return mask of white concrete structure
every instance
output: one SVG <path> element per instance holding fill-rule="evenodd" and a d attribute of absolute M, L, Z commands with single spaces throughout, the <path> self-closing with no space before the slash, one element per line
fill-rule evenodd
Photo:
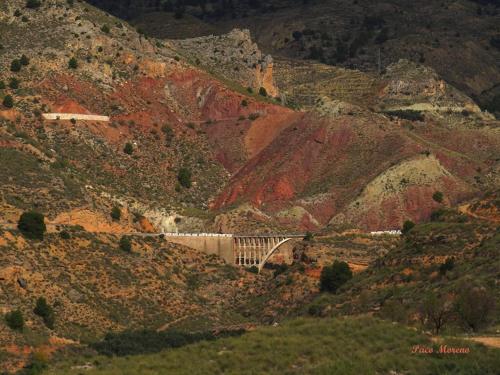
<path fill-rule="evenodd" d="M 92 121 L 109 122 L 110 119 L 109 116 L 83 114 L 61 113 L 46 113 L 42 114 L 43 118 L 47 120 L 73 120 L 71 119 L 82 121 Z"/>
<path fill-rule="evenodd" d="M 401 230 L 389 230 L 385 231 L 374 231 L 370 232 L 370 235 L 376 236 L 381 235 L 390 235 L 399 236 L 402 234 Z"/>
<path fill-rule="evenodd" d="M 275 235 L 271 234 L 267 235 L 242 235 L 230 234 L 208 233 L 162 233 L 159 235 L 167 241 L 176 243 L 196 249 L 209 254 L 216 254 L 228 262 L 244 267 L 258 267 L 259 273 L 271 256 L 284 244 L 295 239 L 301 239 L 305 236 L 301 234 L 287 235 Z M 151 237 L 151 234 L 146 235 Z"/>

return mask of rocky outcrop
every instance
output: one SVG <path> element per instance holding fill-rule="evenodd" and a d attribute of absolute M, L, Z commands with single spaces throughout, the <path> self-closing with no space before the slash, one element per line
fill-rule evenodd
<path fill-rule="evenodd" d="M 389 66 L 382 78 L 384 85 L 380 95 L 380 104 L 383 111 L 397 111 L 406 110 L 422 112 L 438 115 L 449 115 L 456 114 L 468 116 L 473 115 L 486 120 L 494 118 L 490 115 L 482 112 L 472 99 L 444 81 L 432 68 L 403 59 Z"/>
<path fill-rule="evenodd" d="M 188 58 L 197 65 L 212 72 L 221 77 L 238 83 L 245 87 L 250 87 L 257 91 L 262 87 L 266 90 L 267 94 L 274 97 L 278 96 L 278 90 L 274 84 L 273 71 L 274 62 L 271 56 L 263 54 L 258 47 L 252 40 L 249 30 L 234 29 L 227 34 L 215 36 L 214 35 L 182 40 L 173 40 L 171 42 L 175 49 Z"/>

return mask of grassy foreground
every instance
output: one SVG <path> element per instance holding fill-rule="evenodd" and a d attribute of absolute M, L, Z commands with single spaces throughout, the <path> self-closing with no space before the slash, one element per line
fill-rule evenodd
<path fill-rule="evenodd" d="M 446 345 L 454 347 L 470 347 L 470 354 L 412 354 L 413 345 L 422 345 L 439 350 L 439 344 L 432 343 L 428 336 L 400 325 L 367 317 L 318 319 L 310 318 L 293 320 L 276 327 L 266 327 L 236 338 L 221 339 L 214 342 L 203 342 L 177 349 L 167 350 L 158 353 L 118 358 L 76 358 L 66 362 L 57 364 L 49 370 L 49 374 L 75 374 L 83 372 L 87 374 L 260 374 L 390 374 L 456 374 L 479 375 L 496 374 L 500 364 L 500 351 L 468 342 L 444 340 Z M 95 367 L 90 370 L 79 370 L 76 366 L 90 363 Z"/>

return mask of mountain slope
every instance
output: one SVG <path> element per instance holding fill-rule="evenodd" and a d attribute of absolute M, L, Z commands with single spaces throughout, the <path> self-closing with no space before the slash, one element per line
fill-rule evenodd
<path fill-rule="evenodd" d="M 92 0 L 91 2 L 129 18 L 141 28 L 152 35 L 168 38 L 179 37 L 177 28 L 171 26 L 174 14 L 183 24 L 183 30 L 191 35 L 205 35 L 214 31 L 220 33 L 227 32 L 236 26 L 250 29 L 254 37 L 265 52 L 284 57 L 316 60 L 330 64 L 370 71 L 383 69 L 402 58 L 426 64 L 433 68 L 449 82 L 479 101 L 482 106 L 498 111 L 498 102 L 500 77 L 498 66 L 500 55 L 498 47 L 498 27 L 500 14 L 498 1 L 488 1 L 450 0 L 438 3 L 434 1 L 390 1 L 313 0 L 304 2 L 293 0 L 275 0 L 263 2 L 242 0 L 225 1 L 221 0 L 200 5 L 189 1 L 178 0 L 169 2 L 170 6 L 160 7 L 153 1 L 129 1 L 133 8 L 124 7 L 122 2 L 114 0 Z M 194 16 L 197 21 L 189 21 Z"/>

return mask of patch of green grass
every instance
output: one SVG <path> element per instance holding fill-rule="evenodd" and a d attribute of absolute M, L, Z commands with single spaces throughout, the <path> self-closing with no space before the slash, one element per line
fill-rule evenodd
<path fill-rule="evenodd" d="M 439 345 L 433 344 L 427 336 L 398 324 L 394 324 L 367 317 L 352 318 L 320 319 L 298 319 L 287 322 L 280 326 L 263 328 L 236 338 L 228 338 L 215 341 L 203 342 L 172 350 L 166 350 L 156 354 L 132 356 L 125 358 L 110 358 L 100 357 L 95 360 L 96 367 L 85 373 L 90 374 L 299 374 L 366 374 L 387 374 L 391 372 L 408 374 L 468 374 L 495 374 L 500 365 L 500 351 L 467 342 L 444 340 L 448 346 L 469 347 L 471 351 L 468 355 L 412 354 L 412 348 L 416 345 L 422 345 L 439 350 Z M 67 374 L 72 365 L 88 362 L 88 359 L 74 359 L 65 363 L 58 364 L 47 373 L 53 374 Z"/>

